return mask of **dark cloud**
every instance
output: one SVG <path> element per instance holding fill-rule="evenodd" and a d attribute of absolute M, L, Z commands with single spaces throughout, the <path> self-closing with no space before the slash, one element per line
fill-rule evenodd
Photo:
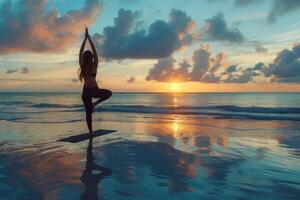
<path fill-rule="evenodd" d="M 295 11 L 300 9 L 300 1 L 298 0 L 270 0 L 272 3 L 272 7 L 268 15 L 268 21 L 271 22 L 275 22 L 278 18 L 291 12 L 295 12 Z M 233 4 L 237 7 L 241 7 L 251 5 L 256 5 L 266 0 L 235 0 Z M 225 2 L 225 0 L 208 0 L 208 2 Z"/>
<path fill-rule="evenodd" d="M 19 0 L 15 5 L 11 1 L 7 1 L 0 6 L 0 28 L 1 32 L 0 39 L 0 53 L 27 52 L 56 52 L 66 50 L 69 46 L 75 42 L 79 34 L 83 32 L 85 26 L 92 24 L 95 20 L 100 11 L 101 7 L 99 0 L 86 0 L 82 9 L 68 11 L 64 14 L 60 14 L 56 9 L 46 9 L 47 0 Z"/>
<path fill-rule="evenodd" d="M 201 82 L 213 83 L 217 83 L 221 81 L 221 77 L 220 75 L 216 75 L 216 72 L 223 67 L 224 69 L 227 64 L 227 57 L 224 53 L 220 53 L 213 57 L 210 52 L 208 46 L 201 46 L 200 48 L 195 51 L 194 52 L 192 58 L 193 64 L 193 68 L 190 74 L 190 81 Z"/>
<path fill-rule="evenodd" d="M 286 83 L 300 83 L 300 44 L 296 44 L 291 50 L 287 49 L 282 50 L 273 61 L 272 63 L 266 64 L 261 62 L 257 63 L 254 67 L 250 68 L 242 69 L 238 69 L 234 66 L 234 70 L 229 67 L 227 69 L 223 74 L 227 77 L 221 81 L 225 83 L 247 83 L 253 80 L 257 76 L 263 76 L 269 78 L 271 82 Z"/>
<path fill-rule="evenodd" d="M 202 47 L 193 52 L 193 56 L 192 54 L 193 68 L 190 75 L 192 80 L 195 81 L 201 81 L 203 76 L 205 75 L 208 70 L 210 66 L 210 60 L 211 55 L 207 48 L 206 47 Z"/>
<path fill-rule="evenodd" d="M 72 78 L 70 81 L 74 83 L 80 82 L 79 81 L 79 79 L 77 78 Z"/>
<path fill-rule="evenodd" d="M 247 83 L 253 80 L 254 77 L 259 75 L 260 74 L 250 69 L 243 69 L 245 70 L 241 70 L 237 73 L 233 73 L 233 72 L 228 73 L 228 77 L 222 80 L 224 83 L 238 83 L 242 84 Z"/>
<path fill-rule="evenodd" d="M 254 67 L 250 68 L 235 70 L 237 71 L 232 71 L 227 68 L 227 71 L 222 74 L 228 76 L 223 81 L 227 83 L 246 83 L 252 81 L 254 77 L 259 76 L 263 76 L 269 78 L 271 82 L 286 83 L 300 83 L 300 44 L 293 46 L 292 50 L 286 49 L 282 50 L 273 61 L 272 63 L 266 64 L 261 62 L 257 63 Z"/>
<path fill-rule="evenodd" d="M 75 83 L 79 82 L 79 79 L 77 78 L 73 78 L 72 77 L 71 82 Z"/>
<path fill-rule="evenodd" d="M 235 0 L 234 3 L 235 6 L 245 6 L 250 5 L 254 3 L 259 3 L 263 0 Z M 226 0 L 206 0 L 211 3 L 217 2 L 215 3 L 220 2 L 226 2 Z"/>
<path fill-rule="evenodd" d="M 21 73 L 25 74 L 29 73 L 29 68 L 25 67 L 24 66 L 21 70 Z"/>
<path fill-rule="evenodd" d="M 6 72 L 6 73 L 11 74 L 11 73 L 15 73 L 19 70 L 15 69 L 8 69 Z"/>
<path fill-rule="evenodd" d="M 204 39 L 215 41 L 225 41 L 233 43 L 242 43 L 245 39 L 242 33 L 236 28 L 229 28 L 224 18 L 223 14 L 219 13 L 211 18 L 206 20 L 206 24 L 204 28 Z"/>
<path fill-rule="evenodd" d="M 261 63 L 257 63 L 254 67 L 253 69 L 256 70 L 260 70 L 264 69 L 265 66 L 264 63 L 260 62 Z"/>
<path fill-rule="evenodd" d="M 257 63 L 253 68 L 246 68 L 238 67 L 238 65 L 230 65 L 226 54 L 221 52 L 215 56 L 211 55 L 210 51 L 208 46 L 202 45 L 200 48 L 195 50 L 191 58 L 191 64 L 185 60 L 177 65 L 175 59 L 171 57 L 163 59 L 159 59 L 157 63 L 150 69 L 147 77 L 146 78 L 147 81 L 170 82 L 192 82 L 215 83 L 234 83 L 245 84 L 254 81 L 259 76 L 263 78 L 265 76 L 271 77 L 271 81 L 276 82 L 300 82 L 300 66 L 299 62 L 300 49 L 300 45 L 293 48 L 292 55 L 280 55 L 275 59 L 273 63 L 267 66 L 263 63 Z M 291 72 L 294 70 L 299 70 L 295 73 Z M 277 69 L 283 67 L 288 69 Z M 285 66 L 279 67 L 280 64 Z"/>
<path fill-rule="evenodd" d="M 135 30 L 135 23 L 136 19 L 139 15 L 139 13 L 128 10 L 120 9 L 117 16 L 114 20 L 114 25 L 104 28 L 102 35 L 98 34 L 93 35 L 98 48 L 104 58 L 113 59 L 123 59 L 128 58 L 133 59 L 156 58 L 165 58 L 170 56 L 174 52 L 185 46 L 190 44 L 192 40 L 192 36 L 190 31 L 194 23 L 183 11 L 172 9 L 170 13 L 168 21 L 158 20 L 154 21 L 149 27 L 148 30 L 143 29 Z"/>
<path fill-rule="evenodd" d="M 243 84 L 251 82 L 255 77 L 263 74 L 262 70 L 264 66 L 264 64 L 263 63 L 259 63 L 254 66 L 255 67 L 249 68 L 238 68 L 238 66 L 236 65 L 232 65 L 226 68 L 225 72 L 221 75 L 223 75 L 222 82 L 225 83 L 236 83 Z"/>
<path fill-rule="evenodd" d="M 9 81 L 24 82 L 44 82 L 47 80 L 41 79 L 29 79 L 15 78 L 0 78 L 0 81 Z"/>
<path fill-rule="evenodd" d="M 232 73 L 237 71 L 237 65 L 232 65 L 228 67 L 227 66 L 226 73 Z"/>
<path fill-rule="evenodd" d="M 267 53 L 268 51 L 268 49 L 260 45 L 257 45 L 254 47 L 256 52 L 259 53 Z"/>
<path fill-rule="evenodd" d="M 175 59 L 171 57 L 163 59 L 159 59 L 157 63 L 150 69 L 147 77 L 146 78 L 147 81 L 169 82 L 173 81 L 178 82 L 202 82 L 215 83 L 220 82 L 220 76 L 216 75 L 218 70 L 226 65 L 226 58 L 225 54 L 221 53 L 214 57 L 210 53 L 208 46 L 201 46 L 200 48 L 194 51 L 192 58 L 192 65 L 185 60 L 177 65 L 179 66 L 177 68 L 175 64 L 176 63 Z"/>
<path fill-rule="evenodd" d="M 273 0 L 273 5 L 268 17 L 268 21 L 271 22 L 273 22 L 277 20 L 277 18 L 290 12 L 293 11 L 300 9 L 300 1 L 298 0 Z"/>
<path fill-rule="evenodd" d="M 174 66 L 175 60 L 173 57 L 168 57 L 170 58 L 163 58 L 158 60 L 154 67 L 150 69 L 148 74 L 146 78 L 147 81 L 154 80 L 160 82 L 168 82 L 173 81 L 173 75 L 174 75 L 176 70 Z"/>
<path fill-rule="evenodd" d="M 190 79 L 190 75 L 189 70 L 192 66 L 189 64 L 187 60 L 183 60 L 182 62 L 178 64 L 179 66 L 174 72 L 174 77 L 176 77 L 176 80 L 181 81 L 186 81 Z"/>
<path fill-rule="evenodd" d="M 25 67 L 23 67 L 22 69 L 21 67 L 20 73 L 26 74 L 29 73 L 29 68 Z M 11 73 L 15 73 L 18 72 L 18 69 L 9 69 L 5 72 L 9 74 Z"/>
<path fill-rule="evenodd" d="M 268 64 L 260 62 L 251 68 L 240 68 L 236 65 L 229 65 L 227 61 L 227 57 L 224 53 L 220 53 L 215 56 L 212 56 L 209 50 L 208 46 L 202 46 L 198 49 L 194 51 L 191 60 L 192 64 L 189 64 L 188 61 L 184 61 L 176 66 L 176 60 L 171 57 L 163 59 L 159 59 L 157 63 L 150 69 L 147 77 L 146 78 L 147 81 L 170 82 L 174 81 L 181 82 L 194 82 L 217 83 L 238 83 L 243 84 L 251 82 L 257 77 L 266 78 L 272 82 L 285 83 L 300 83 L 300 44 L 296 44 L 291 50 L 287 49 L 282 50 L 277 56 L 272 63 Z"/>
<path fill-rule="evenodd" d="M 244 6 L 256 3 L 259 3 L 263 0 L 235 0 L 235 6 Z"/>
<path fill-rule="evenodd" d="M 132 77 L 132 76 L 128 78 L 127 81 L 130 85 L 131 84 L 135 82 L 136 81 L 135 77 Z"/>
<path fill-rule="evenodd" d="M 225 0 L 206 0 L 210 3 L 212 3 L 224 1 Z"/>
<path fill-rule="evenodd" d="M 20 71 L 20 73 L 26 74 L 29 73 L 29 68 L 25 67 L 23 67 Z M 18 72 L 18 69 L 9 69 L 5 72 L 9 74 Z"/>
<path fill-rule="evenodd" d="M 292 50 L 285 49 L 280 52 L 274 60 L 274 61 L 267 66 L 263 67 L 262 70 L 264 73 L 266 77 L 271 77 L 272 82 L 291 82 L 300 83 L 300 44 L 293 46 Z"/>

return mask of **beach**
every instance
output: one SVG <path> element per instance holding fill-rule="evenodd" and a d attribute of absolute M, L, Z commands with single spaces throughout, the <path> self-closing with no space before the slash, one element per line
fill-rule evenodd
<path fill-rule="evenodd" d="M 116 132 L 75 143 L 56 141 L 66 137 L 86 133 L 85 113 L 80 93 L 0 93 L 0 199 L 86 199 L 90 198 L 111 199 L 254 199 L 300 199 L 300 93 L 294 93 L 234 93 L 230 94 L 222 93 L 185 94 L 167 93 L 113 93 L 112 98 L 97 107 L 93 116 L 93 129 L 116 130 Z M 95 163 L 103 172 L 91 172 L 89 163 Z"/>

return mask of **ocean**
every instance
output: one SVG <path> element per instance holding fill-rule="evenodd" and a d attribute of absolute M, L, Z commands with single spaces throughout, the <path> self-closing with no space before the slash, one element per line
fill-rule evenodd
<path fill-rule="evenodd" d="M 117 130 L 116 132 L 76 143 L 61 142 L 56 140 L 70 136 L 86 133 L 85 114 L 80 93 L 0 93 L 0 199 L 201 199 L 299 199 L 300 193 L 300 93 L 194 93 L 188 94 L 158 93 L 114 93 L 112 98 L 97 107 L 93 116 L 93 129 Z"/>

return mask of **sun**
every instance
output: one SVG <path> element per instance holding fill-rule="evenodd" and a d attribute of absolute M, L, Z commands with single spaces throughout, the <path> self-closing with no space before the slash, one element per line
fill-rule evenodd
<path fill-rule="evenodd" d="M 171 83 L 170 88 L 172 92 L 179 92 L 181 88 L 179 83 Z"/>

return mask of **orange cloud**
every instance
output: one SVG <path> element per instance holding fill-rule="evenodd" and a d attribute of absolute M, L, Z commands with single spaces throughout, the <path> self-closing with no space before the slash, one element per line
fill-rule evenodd
<path fill-rule="evenodd" d="M 19 52 L 57 52 L 66 50 L 71 44 L 75 43 L 78 36 L 83 30 L 85 27 L 94 23 L 101 10 L 101 5 L 99 0 L 86 0 L 83 8 L 76 10 L 71 10 L 62 15 L 58 11 L 53 9 L 48 11 L 45 8 L 47 1 L 45 0 L 20 0 L 17 4 L 13 5 L 10 1 L 3 3 L 0 8 L 0 21 L 3 21 L 0 25 L 1 34 L 0 37 L 0 54 Z"/>

